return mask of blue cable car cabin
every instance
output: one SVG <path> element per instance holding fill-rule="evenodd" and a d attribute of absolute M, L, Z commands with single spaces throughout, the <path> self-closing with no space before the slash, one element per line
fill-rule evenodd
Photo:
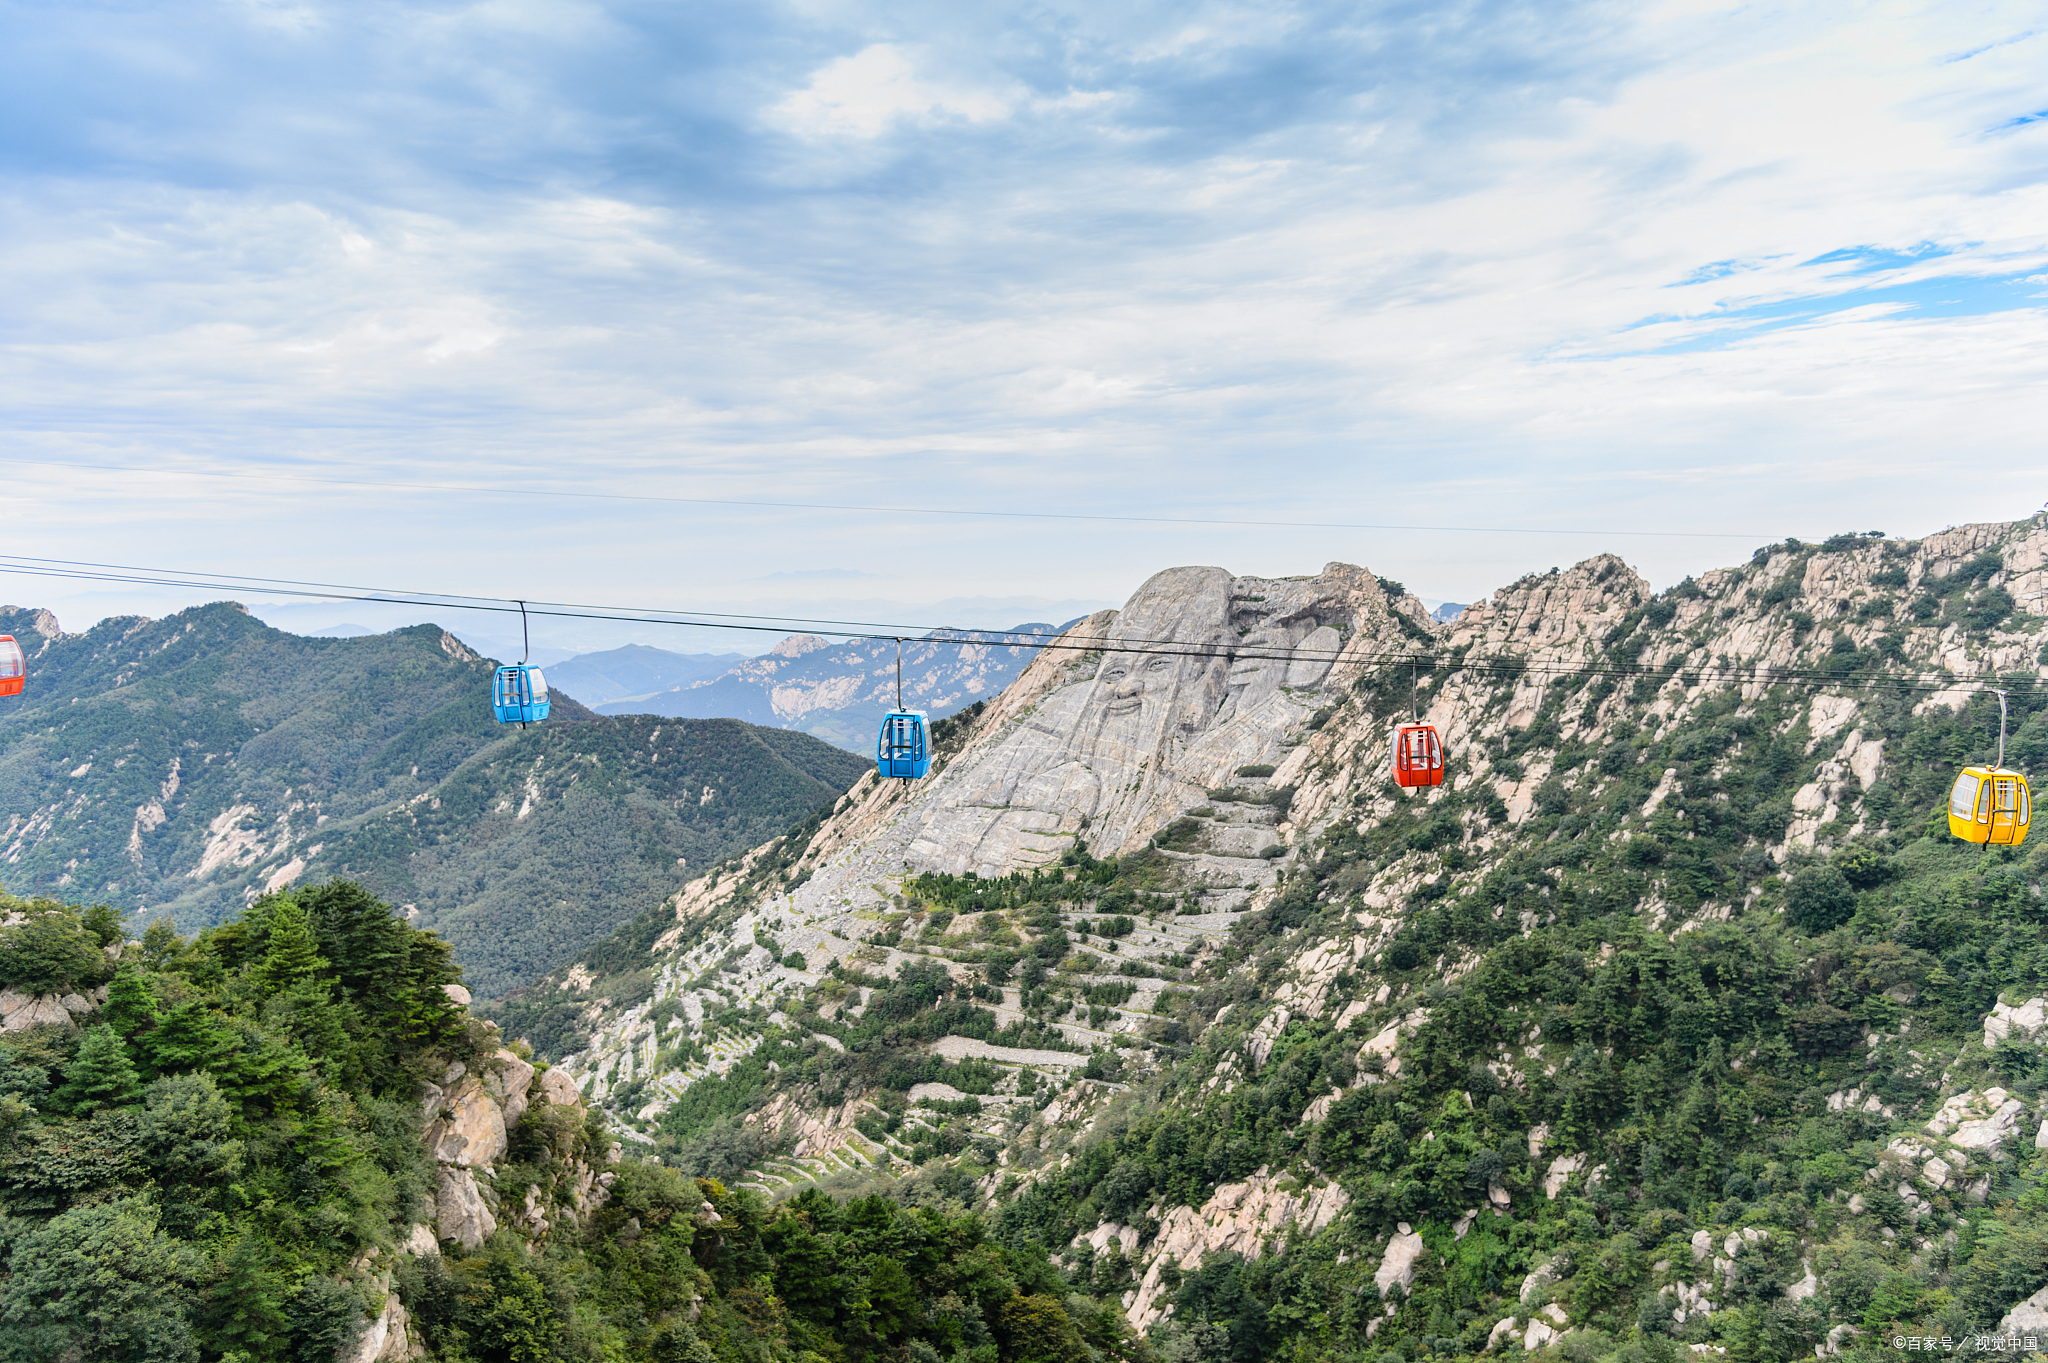
<path fill-rule="evenodd" d="M 501 666 L 495 673 L 493 687 L 493 705 L 498 723 L 520 723 L 539 722 L 547 719 L 550 711 L 549 691 L 541 668 L 524 664 Z"/>
<path fill-rule="evenodd" d="M 878 739 L 877 755 L 878 773 L 881 778 L 918 779 L 928 774 L 931 763 L 927 718 L 924 712 L 898 710 L 889 712 L 883 719 Z"/>

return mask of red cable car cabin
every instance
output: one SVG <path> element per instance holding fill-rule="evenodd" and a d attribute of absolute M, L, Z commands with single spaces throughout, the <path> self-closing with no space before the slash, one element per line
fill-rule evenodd
<path fill-rule="evenodd" d="M 1401 787 L 1440 786 L 1444 779 L 1444 760 L 1441 740 L 1435 727 L 1429 724 L 1417 723 L 1398 726 L 1393 737 L 1393 776 Z"/>
<path fill-rule="evenodd" d="M 12 635 L 0 634 L 0 696 L 20 695 L 24 690 L 26 669 L 23 651 Z"/>

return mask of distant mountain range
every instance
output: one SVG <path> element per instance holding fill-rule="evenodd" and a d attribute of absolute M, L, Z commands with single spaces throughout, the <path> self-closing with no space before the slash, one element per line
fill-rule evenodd
<path fill-rule="evenodd" d="M 1430 612 L 1430 618 L 1440 623 L 1448 623 L 1457 619 L 1466 608 L 1466 603 L 1443 602 Z"/>
<path fill-rule="evenodd" d="M 225 920 L 266 889 L 346 874 L 449 937 L 478 995 L 497 995 L 567 959 L 659 901 L 697 869 L 757 843 L 836 797 L 866 769 L 865 761 L 806 735 L 722 719 L 602 718 L 560 692 L 550 722 L 524 731 L 497 726 L 487 703 L 492 664 L 435 624 L 356 638 L 309 638 L 272 629 L 229 602 L 153 620 L 114 617 L 79 635 L 64 634 L 50 613 L 0 606 L 0 631 L 20 639 L 31 658 L 27 693 L 0 701 L 0 888 L 105 903 L 150 916 L 171 912 L 185 932 Z"/>
<path fill-rule="evenodd" d="M 583 654 L 549 666 L 544 670 L 551 686 L 571 694 L 586 705 L 596 706 L 643 701 L 661 692 L 713 680 L 747 659 L 747 655 L 736 653 L 680 653 L 644 645 L 629 645 L 602 652 Z"/>
<path fill-rule="evenodd" d="M 596 703 L 599 714 L 645 714 L 692 718 L 730 717 L 761 725 L 800 730 L 855 753 L 869 752 L 882 715 L 897 701 L 897 645 L 892 641 L 834 641 L 802 634 L 787 637 L 765 656 L 741 661 L 713 677 L 682 682 L 659 692 Z M 904 642 L 902 649 L 902 702 L 939 718 L 1001 691 L 1023 671 L 1039 646 L 1016 642 L 1017 636 L 1049 638 L 1067 626 L 1032 621 L 1007 632 L 947 631 Z M 587 661 L 581 658 L 549 670 L 550 679 L 573 690 L 567 669 Z"/>

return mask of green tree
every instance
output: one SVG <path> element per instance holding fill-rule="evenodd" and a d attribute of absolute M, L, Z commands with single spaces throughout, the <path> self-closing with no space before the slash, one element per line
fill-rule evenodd
<path fill-rule="evenodd" d="M 143 960 L 152 969 L 161 970 L 171 967 L 183 953 L 186 945 L 178 935 L 172 918 L 167 914 L 150 921 L 142 936 Z"/>
<path fill-rule="evenodd" d="M 110 905 L 100 904 L 87 908 L 81 916 L 81 925 L 95 940 L 97 945 L 103 948 L 123 941 L 125 934 L 121 925 L 122 915 Z"/>
<path fill-rule="evenodd" d="M 280 1278 L 270 1269 L 268 1249 L 252 1234 L 239 1237 L 206 1294 L 199 1313 L 199 1332 L 206 1347 L 224 1354 L 237 1351 L 259 1361 L 279 1358 L 286 1344 L 288 1325 L 282 1306 L 284 1291 Z"/>
<path fill-rule="evenodd" d="M 362 1332 L 365 1324 L 362 1301 L 353 1287 L 329 1277 L 318 1275 L 307 1278 L 283 1307 L 293 1352 L 301 1361 L 338 1359 Z"/>
<path fill-rule="evenodd" d="M 1786 892 L 1786 916 L 1791 923 L 1803 931 L 1814 934 L 1830 930 L 1848 921 L 1856 909 L 1856 896 L 1843 872 L 1834 865 L 1806 867 L 1795 874 Z"/>
<path fill-rule="evenodd" d="M 1059 1301 L 1050 1295 L 1025 1295 L 1011 1298 L 1000 1310 L 996 1327 L 1003 1363 L 1080 1363 L 1090 1357 L 1090 1351 Z"/>
<path fill-rule="evenodd" d="M 44 901 L 25 902 L 0 894 L 0 916 L 8 912 L 25 913 L 25 921 L 0 930 L 0 983 L 31 993 L 67 991 L 98 974 L 105 962 L 96 940 L 71 911 Z"/>
<path fill-rule="evenodd" d="M 280 993 L 302 982 L 311 980 L 326 968 L 327 963 L 321 955 L 306 912 L 293 897 L 280 895 L 272 902 L 267 943 L 263 959 L 252 968 L 251 978 L 269 993 Z"/>
<path fill-rule="evenodd" d="M 89 1112 L 106 1107 L 124 1107 L 138 1102 L 141 1091 L 141 1079 L 121 1037 L 111 1024 L 101 1023 L 88 1030 L 77 1055 L 67 1070 L 64 1083 L 55 1096 L 56 1105 L 63 1111 Z"/>
<path fill-rule="evenodd" d="M 193 1356 L 191 1332 L 182 1310 L 185 1293 L 200 1277 L 204 1263 L 197 1251 L 158 1231 L 156 1208 L 143 1199 L 129 1198 L 81 1207 L 63 1213 L 18 1238 L 9 1261 L 10 1275 L 0 1295 L 0 1356 L 27 1361 L 69 1356 L 95 1363 L 100 1359 L 125 1363 L 182 1363 Z"/>
<path fill-rule="evenodd" d="M 209 1074 L 195 1073 L 160 1078 L 148 1086 L 137 1125 L 138 1134 L 148 1165 L 162 1185 L 199 1187 L 233 1178 L 241 1166 L 242 1146 L 233 1136 L 234 1112 Z"/>
<path fill-rule="evenodd" d="M 187 1071 L 204 1066 L 215 1051 L 228 1044 L 228 1037 L 212 1009 L 202 1000 L 186 1000 L 175 1004 L 164 1014 L 156 1027 L 141 1038 L 138 1047 L 150 1071 L 159 1075 Z"/>
<path fill-rule="evenodd" d="M 512 1363 L 542 1363 L 552 1357 L 560 1327 L 544 1283 L 521 1259 L 517 1250 L 509 1246 L 496 1249 L 484 1261 L 471 1269 L 460 1317 L 472 1337 L 491 1342 L 486 1356 Z"/>
<path fill-rule="evenodd" d="M 108 997 L 102 1011 L 102 1020 L 113 1027 L 122 1038 L 132 1040 L 154 1027 L 160 1018 L 156 997 L 148 982 L 133 965 L 123 964 L 117 968 L 114 978 L 108 986 Z"/>

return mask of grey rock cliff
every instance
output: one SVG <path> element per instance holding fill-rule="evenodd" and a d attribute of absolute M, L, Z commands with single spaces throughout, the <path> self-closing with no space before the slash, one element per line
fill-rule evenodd
<path fill-rule="evenodd" d="M 964 756 L 908 816 L 918 821 L 905 858 L 915 869 L 996 875 L 1055 862 L 1078 835 L 1097 856 L 1131 852 L 1245 765 L 1280 761 L 1284 737 L 1316 708 L 1333 678 L 1349 681 L 1360 658 L 1400 645 L 1405 634 L 1396 609 L 1369 571 L 1333 563 L 1315 578 L 1295 579 L 1235 578 L 1219 567 L 1167 569 L 1147 581 L 1111 621 L 1097 615 L 1077 626 L 1040 660 L 1059 671 L 999 739 Z M 1418 601 L 1406 597 L 1397 605 L 1412 623 L 1427 618 Z"/>

